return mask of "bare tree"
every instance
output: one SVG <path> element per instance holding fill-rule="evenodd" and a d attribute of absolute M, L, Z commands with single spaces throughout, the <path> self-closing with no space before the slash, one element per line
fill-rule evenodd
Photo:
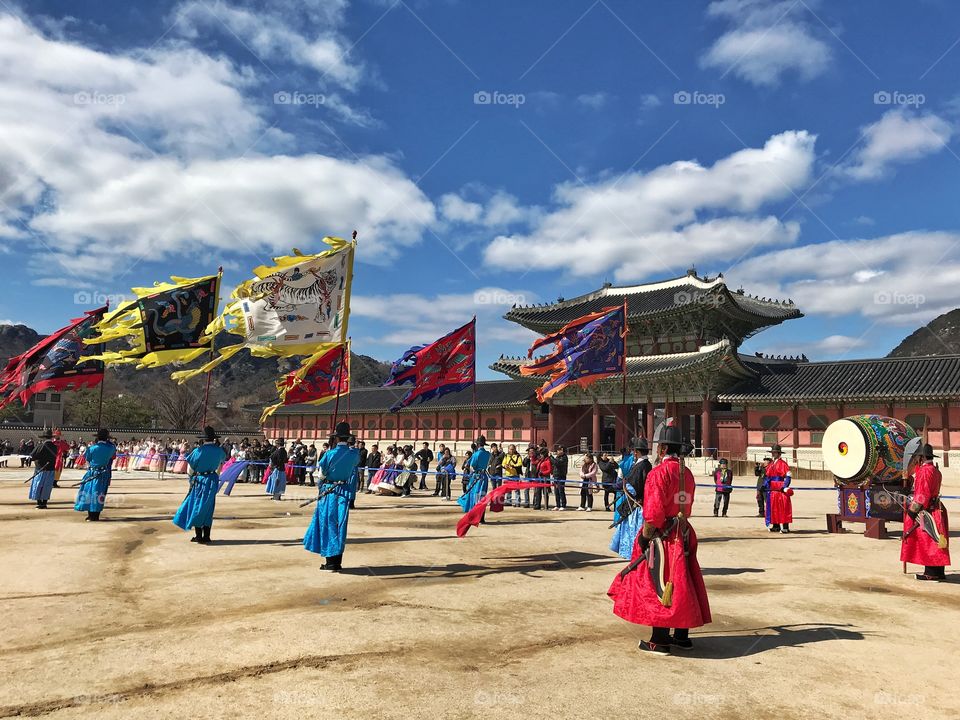
<path fill-rule="evenodd" d="M 166 383 L 157 387 L 154 397 L 154 404 L 159 421 L 167 428 L 178 429 L 198 428 L 203 416 L 203 395 L 189 384 Z"/>

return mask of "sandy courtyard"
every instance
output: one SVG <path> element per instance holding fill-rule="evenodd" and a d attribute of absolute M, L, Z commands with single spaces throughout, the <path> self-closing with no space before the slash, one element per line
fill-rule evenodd
<path fill-rule="evenodd" d="M 657 717 L 678 718 L 957 717 L 956 676 L 959 665 L 960 583 L 922 584 L 901 573 L 897 540 L 869 541 L 857 525 L 846 536 L 827 535 L 823 515 L 836 506 L 832 492 L 797 492 L 793 535 L 769 535 L 758 518 L 752 491 L 734 491 L 729 519 L 712 518 L 712 491 L 699 488 L 694 522 L 715 622 L 694 632 L 695 651 L 664 658 L 641 655 L 635 645 L 649 630 L 616 619 L 604 591 L 623 563 L 610 551 L 607 513 L 507 511 L 461 540 L 454 535 L 458 506 L 428 496 L 403 499 L 361 497 L 351 520 L 344 575 L 319 572 L 320 559 L 299 545 L 313 507 L 297 508 L 315 489 L 293 487 L 289 499 L 277 505 L 262 494 L 262 486 L 237 485 L 232 498 L 219 497 L 211 547 L 196 546 L 169 521 L 186 489 L 186 480 L 119 472 L 101 524 L 87 524 L 72 509 L 72 484 L 81 473 L 67 470 L 46 511 L 35 510 L 26 497 L 28 471 L 0 470 L 0 606 L 6 619 L 0 649 L 0 716 L 129 718 L 218 717 L 294 718 Z"/>

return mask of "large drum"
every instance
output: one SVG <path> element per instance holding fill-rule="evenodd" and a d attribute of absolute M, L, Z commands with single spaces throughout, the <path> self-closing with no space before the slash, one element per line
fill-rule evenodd
<path fill-rule="evenodd" d="M 848 484 L 869 480 L 875 483 L 899 482 L 901 478 L 904 447 L 909 440 L 917 436 L 913 428 L 898 419 L 876 415 L 858 415 L 841 419 L 830 424 L 825 431 L 822 442 L 822 452 L 825 464 L 841 483 Z"/>

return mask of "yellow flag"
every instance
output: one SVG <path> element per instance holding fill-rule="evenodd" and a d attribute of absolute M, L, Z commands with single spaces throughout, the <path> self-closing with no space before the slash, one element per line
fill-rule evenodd
<path fill-rule="evenodd" d="M 152 288 L 132 288 L 137 298 L 123 304 L 105 316 L 93 329 L 95 335 L 83 341 L 88 344 L 96 344 L 123 339 L 129 341 L 130 349 L 104 352 L 95 358 L 109 364 L 136 364 L 138 369 L 191 361 L 210 350 L 210 342 L 204 331 L 216 315 L 219 304 L 220 274 L 198 278 L 172 277 L 169 283 L 157 283 Z"/>
<path fill-rule="evenodd" d="M 202 373 L 207 372 L 245 348 L 258 357 L 281 357 L 297 355 L 310 355 L 332 349 L 346 340 L 349 314 L 349 303 L 356 243 L 333 237 L 325 237 L 324 241 L 330 249 L 314 255 L 305 255 L 295 248 L 292 255 L 275 258 L 274 265 L 254 268 L 254 277 L 240 284 L 233 292 L 222 314 L 211 322 L 203 336 L 208 343 L 218 332 L 226 331 L 244 338 L 243 342 L 217 351 L 218 355 L 202 367 L 173 373 L 171 377 L 181 383 Z"/>

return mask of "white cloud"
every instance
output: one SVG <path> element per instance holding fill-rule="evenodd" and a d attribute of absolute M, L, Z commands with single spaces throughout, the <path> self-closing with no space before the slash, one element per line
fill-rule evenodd
<path fill-rule="evenodd" d="M 694 161 L 681 161 L 659 167 L 647 173 L 636 172 L 586 185 L 562 184 L 553 192 L 558 207 L 538 219 L 530 233 L 498 236 L 485 250 L 485 261 L 495 267 L 514 267 L 518 259 L 540 270 L 563 269 L 581 276 L 614 270 L 618 280 L 639 279 L 698 261 L 732 259 L 753 248 L 791 244 L 800 232 L 796 223 L 784 223 L 774 217 L 753 216 L 766 203 L 788 197 L 809 182 L 814 161 L 815 136 L 803 131 L 790 131 L 771 137 L 762 148 L 743 149 L 706 167 Z"/>
<path fill-rule="evenodd" d="M 6 325 L 10 326 L 17 325 L 24 325 L 24 323 L 20 321 L 16 320 L 8 319 L 0 319 L 0 325 Z"/>
<path fill-rule="evenodd" d="M 480 189 L 479 194 L 489 195 L 480 202 L 468 200 L 457 194 L 449 193 L 442 196 L 439 202 L 442 217 L 451 222 L 472 224 L 486 228 L 501 228 L 520 223 L 529 223 L 539 217 L 539 208 L 522 206 L 516 197 L 503 191 L 497 191 L 490 194 Z M 468 188 L 464 191 L 478 194 L 475 188 Z"/>
<path fill-rule="evenodd" d="M 960 234 L 940 232 L 911 232 L 868 239 L 837 240 L 776 251 L 750 258 L 726 274 L 731 285 L 742 284 L 756 294 L 774 297 L 791 297 L 804 313 L 832 316 L 855 314 L 883 323 L 918 325 L 958 306 L 956 287 L 960 286 Z"/>
<path fill-rule="evenodd" d="M 354 295 L 351 302 L 351 317 L 362 317 L 381 322 L 384 326 L 383 332 L 372 341 L 387 345 L 413 345 L 431 342 L 467 322 L 476 314 L 478 325 L 478 335 L 489 341 L 514 342 L 525 343 L 538 336 L 534 333 L 502 319 L 503 313 L 515 304 L 532 304 L 538 297 L 529 291 L 504 289 L 499 287 L 482 287 L 471 293 L 445 293 L 431 296 L 411 293 L 372 295 Z"/>
<path fill-rule="evenodd" d="M 363 66 L 350 62 L 348 55 L 349 46 L 338 32 L 347 4 L 346 0 L 298 3 L 284 2 L 272 4 L 258 10 L 222 2 L 209 3 L 198 0 L 187 0 L 176 7 L 173 13 L 176 31 L 191 39 L 203 33 L 214 33 L 231 35 L 238 39 L 256 55 L 258 60 L 268 67 L 272 61 L 290 62 L 310 69 L 346 88 L 355 88 L 363 74 Z"/>
<path fill-rule="evenodd" d="M 467 201 L 454 193 L 449 193 L 442 196 L 439 201 L 440 209 L 443 218 L 453 222 L 475 223 L 479 221 L 483 212 L 483 206 L 479 203 Z"/>
<path fill-rule="evenodd" d="M 609 101 L 609 95 L 601 91 L 592 93 L 582 94 L 577 97 L 577 103 L 590 109 L 599 110 L 605 107 Z"/>
<path fill-rule="evenodd" d="M 867 339 L 862 337 L 856 337 L 839 334 L 834 334 L 821 339 L 807 342 L 784 343 L 782 342 L 772 347 L 766 347 L 760 351 L 769 356 L 796 356 L 805 355 L 811 360 L 839 359 L 848 358 L 853 351 L 868 345 Z"/>
<path fill-rule="evenodd" d="M 801 79 L 808 80 L 821 74 L 828 69 L 832 56 L 830 47 L 815 35 L 810 9 L 806 4 L 788 0 L 720 0 L 710 4 L 707 15 L 728 20 L 733 27 L 720 36 L 701 59 L 701 65 L 733 73 L 745 80 L 759 86 L 776 86 L 787 72 L 796 72 Z"/>
<path fill-rule="evenodd" d="M 838 170 L 843 175 L 856 180 L 875 180 L 887 174 L 893 165 L 909 162 L 942 151 L 955 130 L 949 122 L 934 114 L 914 114 L 902 109 L 895 109 L 887 112 L 876 122 L 863 129 L 864 143 L 852 157 L 851 162 Z"/>
<path fill-rule="evenodd" d="M 662 102 L 658 96 L 654 94 L 645 94 L 640 97 L 640 104 L 642 109 L 652 109 L 661 106 Z"/>
<path fill-rule="evenodd" d="M 315 154 L 266 154 L 258 148 L 272 145 L 275 152 L 290 145 L 289 138 L 269 131 L 261 102 L 247 94 L 253 81 L 249 71 L 182 45 L 154 47 L 137 56 L 99 52 L 68 41 L 48 39 L 16 17 L 0 15 L 0 212 L 0 233 L 8 240 L 30 243 L 37 234 L 49 248 L 38 274 L 99 274 L 141 257 L 156 260 L 179 252 L 207 258 L 209 251 L 253 254 L 257 260 L 295 245 L 308 250 L 321 236 L 361 229 L 360 258 L 386 262 L 403 246 L 417 242 L 424 227 L 435 220 L 434 204 L 388 159 L 378 156 L 346 160 Z"/>

